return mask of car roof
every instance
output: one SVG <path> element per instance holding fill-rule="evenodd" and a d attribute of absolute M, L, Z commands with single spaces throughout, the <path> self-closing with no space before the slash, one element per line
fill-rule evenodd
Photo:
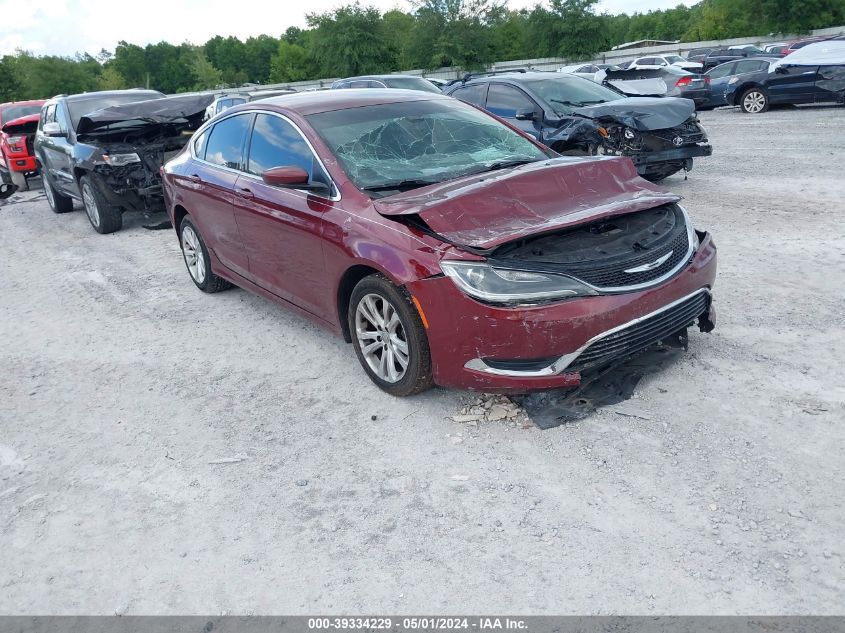
<path fill-rule="evenodd" d="M 163 93 L 153 90 L 145 90 L 132 89 L 128 90 L 99 91 L 69 95 L 63 95 L 55 98 L 63 98 L 69 101 L 74 101 L 97 100 L 105 97 L 121 95 L 129 93 L 144 95 L 150 95 L 150 98 L 159 97 L 165 97 Z"/>
<path fill-rule="evenodd" d="M 494 81 L 501 81 L 515 83 L 520 83 L 532 79 L 543 79 L 570 80 L 574 79 L 582 81 L 590 81 L 579 77 L 566 77 L 567 73 L 547 72 L 537 71 L 529 72 L 511 72 L 492 75 L 483 75 L 472 77 L 465 82 L 464 85 Z M 459 86 L 460 82 L 454 85 Z"/>
<path fill-rule="evenodd" d="M 373 75 L 357 76 L 344 78 L 337 81 L 367 80 L 372 79 L 378 80 L 395 78 L 412 79 L 426 79 L 426 78 L 414 75 L 400 74 L 375 74 Z"/>
<path fill-rule="evenodd" d="M 366 89 L 353 89 L 301 92 L 282 95 L 261 100 L 261 102 L 250 102 L 232 109 L 231 111 L 244 111 L 272 106 L 292 111 L 303 115 L 375 105 L 440 99 L 452 101 L 450 97 L 438 93 L 413 90 L 387 88 L 378 90 Z"/>

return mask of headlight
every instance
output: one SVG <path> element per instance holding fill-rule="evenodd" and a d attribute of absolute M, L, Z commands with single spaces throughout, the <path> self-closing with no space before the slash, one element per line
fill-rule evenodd
<path fill-rule="evenodd" d="M 582 295 L 593 295 L 597 293 L 577 280 L 564 275 L 495 268 L 484 262 L 442 261 L 440 265 L 444 273 L 465 293 L 484 302 L 507 304 L 533 303 Z"/>
<path fill-rule="evenodd" d="M 631 129 L 630 128 L 626 128 L 623 134 L 625 139 L 632 140 L 636 137 L 636 133 Z"/>
<path fill-rule="evenodd" d="M 112 166 L 121 166 L 142 161 L 137 153 L 125 153 L 123 154 L 103 154 L 102 158 L 105 163 Z"/>

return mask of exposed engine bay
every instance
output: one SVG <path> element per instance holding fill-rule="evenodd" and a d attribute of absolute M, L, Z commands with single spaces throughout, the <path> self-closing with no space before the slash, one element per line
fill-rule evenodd
<path fill-rule="evenodd" d="M 632 97 L 575 110 L 573 116 L 546 138 L 544 142 L 563 155 L 595 155 L 626 156 L 631 158 L 641 176 L 654 181 L 660 180 L 683 169 L 690 171 L 693 157 L 709 156 L 713 153 L 705 132 L 698 120 L 693 102 L 677 98 Z"/>
<path fill-rule="evenodd" d="M 201 125 L 205 109 L 213 99 L 213 95 L 188 95 L 184 96 L 136 102 L 102 109 L 81 117 L 77 131 L 78 141 L 87 147 L 87 151 L 80 151 L 78 167 L 80 172 L 95 176 L 94 181 L 109 202 L 122 209 L 150 213 L 165 211 L 159 169 L 184 148 L 194 131 Z"/>

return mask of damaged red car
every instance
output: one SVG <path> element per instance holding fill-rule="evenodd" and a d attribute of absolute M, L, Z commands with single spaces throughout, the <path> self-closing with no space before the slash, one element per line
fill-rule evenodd
<path fill-rule="evenodd" d="M 709 234 L 695 229 L 677 197 L 640 178 L 629 158 L 562 157 L 495 117 L 445 95 L 395 90 L 346 90 L 285 96 L 232 108 L 199 128 L 184 151 L 163 166 L 165 198 L 193 282 L 203 291 L 214 292 L 236 285 L 280 303 L 333 330 L 351 343 L 366 373 L 382 390 L 404 397 L 435 385 L 510 393 L 578 386 L 583 373 L 596 371 L 679 333 L 697 322 L 702 332 L 713 329 L 712 289 L 716 273 L 716 248 Z"/>

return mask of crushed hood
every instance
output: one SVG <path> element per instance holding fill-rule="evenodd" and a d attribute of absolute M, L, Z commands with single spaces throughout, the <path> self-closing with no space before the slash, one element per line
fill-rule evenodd
<path fill-rule="evenodd" d="M 15 135 L 22 135 L 33 134 L 37 131 L 37 127 L 40 115 L 38 113 L 7 121 L 2 127 L 2 131 L 10 136 Z"/>
<path fill-rule="evenodd" d="M 575 113 L 579 115 L 594 119 L 610 119 L 640 131 L 648 131 L 671 128 L 680 125 L 695 114 L 695 105 L 692 100 L 673 97 L 629 97 L 613 101 L 577 109 Z"/>
<path fill-rule="evenodd" d="M 602 218 L 641 210 L 680 200 L 679 196 L 667 192 L 639 177 L 630 159 L 602 157 L 589 158 L 561 157 L 506 170 L 483 173 L 421 188 L 374 201 L 377 211 L 384 216 L 418 215 L 430 228 L 451 243 L 481 250 L 489 250 L 510 241 L 531 235 L 559 229 Z"/>
<path fill-rule="evenodd" d="M 91 134 L 112 124 L 129 121 L 139 121 L 155 124 L 177 123 L 183 121 L 190 125 L 201 122 L 203 116 L 207 107 L 214 99 L 214 95 L 185 95 L 179 96 L 141 101 L 104 108 L 88 113 L 80 118 L 77 128 L 77 135 Z"/>
<path fill-rule="evenodd" d="M 628 96 L 643 96 L 662 97 L 667 93 L 668 87 L 664 78 L 664 71 L 656 69 L 620 69 L 618 70 L 603 70 L 596 74 L 596 82 L 607 84 Z"/>

